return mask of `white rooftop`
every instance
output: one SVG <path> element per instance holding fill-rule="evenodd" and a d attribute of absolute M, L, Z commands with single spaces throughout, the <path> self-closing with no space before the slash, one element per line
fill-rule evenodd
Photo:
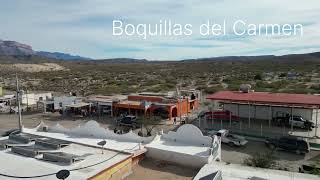
<path fill-rule="evenodd" d="M 120 151 L 135 154 L 140 154 L 146 151 L 143 147 L 143 145 L 152 141 L 154 137 L 141 137 L 130 131 L 130 132 L 125 134 L 119 135 L 108 129 L 102 127 L 95 121 L 89 121 L 82 125 L 75 128 L 69 129 L 65 128 L 58 124 L 52 127 L 48 127 L 48 132 L 41 131 L 42 127 L 46 126 L 45 124 L 41 124 L 36 128 L 32 129 L 24 128 L 23 131 L 25 133 L 58 139 L 76 143 L 98 147 L 97 143 L 105 139 L 107 143 L 106 148 L 112 150 Z"/>
<path fill-rule="evenodd" d="M 82 145 L 76 144 L 71 144 L 68 146 L 62 148 L 58 150 L 48 150 L 51 152 L 60 152 L 72 154 L 80 156 L 85 156 L 84 160 L 75 163 L 70 165 L 55 162 L 45 161 L 41 159 L 42 155 L 36 156 L 36 158 L 27 157 L 17 154 L 13 153 L 10 149 L 0 151 L 0 157 L 1 161 L 0 166 L 0 173 L 3 174 L 18 176 L 34 176 L 55 173 L 61 170 L 65 169 L 70 170 L 78 168 L 83 168 L 79 170 L 71 171 L 70 176 L 66 179 L 71 180 L 77 180 L 86 179 L 91 177 L 95 175 L 113 165 L 125 160 L 131 156 L 130 154 L 126 153 L 121 153 L 114 151 L 104 150 L 102 155 L 101 148 L 90 147 Z M 57 180 L 55 174 L 54 175 L 38 178 L 36 179 L 43 180 Z M 1 180 L 5 177 L 0 177 Z M 82 167 L 91 166 L 87 168 Z M 14 177 L 9 179 L 15 179 Z"/>
<path fill-rule="evenodd" d="M 203 167 L 201 169 L 195 177 L 194 180 L 198 180 L 219 170 L 221 171 L 223 180 L 249 180 L 254 177 L 258 178 L 262 178 L 268 180 L 319 180 L 319 177 L 317 176 L 306 174 L 292 172 L 276 170 L 250 167 L 236 164 L 231 164 L 227 165 L 226 163 L 219 162 L 215 162 L 211 164 L 207 164 Z"/>
<path fill-rule="evenodd" d="M 221 159 L 220 154 L 221 154 L 219 141 L 216 136 L 213 140 L 213 138 L 207 136 L 203 136 L 202 131 L 195 126 L 190 124 L 182 125 L 176 132 L 171 131 L 167 134 L 165 134 L 158 136 L 150 143 L 146 145 L 147 150 L 147 156 L 157 159 L 173 162 L 193 167 L 202 167 L 203 165 L 216 159 Z"/>
<path fill-rule="evenodd" d="M 147 145 L 147 148 L 155 148 L 163 150 L 170 151 L 174 152 L 187 154 L 191 155 L 202 156 L 207 157 L 209 154 L 209 146 L 196 146 L 189 144 L 181 142 L 167 141 L 169 140 L 159 139 L 161 140 L 157 141 L 151 143 Z"/>

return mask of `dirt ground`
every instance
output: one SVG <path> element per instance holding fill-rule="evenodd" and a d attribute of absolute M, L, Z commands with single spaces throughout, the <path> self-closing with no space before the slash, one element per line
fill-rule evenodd
<path fill-rule="evenodd" d="M 313 151 L 313 150 L 309 153 L 305 155 L 298 155 L 294 153 L 279 150 L 275 152 L 274 153 L 275 160 L 276 162 L 275 169 L 287 170 L 291 171 L 298 172 L 299 168 L 302 164 L 309 164 L 314 162 L 319 159 L 320 159 L 320 151 Z M 264 142 L 254 141 L 249 141 L 246 147 L 231 147 L 227 145 L 223 144 L 222 147 L 222 160 L 225 162 L 235 163 L 238 164 L 242 164 L 245 159 L 255 154 L 256 153 L 266 153 L 271 151 L 265 146 Z"/>
<path fill-rule="evenodd" d="M 186 167 L 179 166 L 160 161 L 155 160 L 153 159 L 147 158 L 142 161 L 135 168 L 134 166 L 133 172 L 131 175 L 126 178 L 126 180 L 151 180 L 149 179 L 158 180 L 187 180 L 191 179 L 196 175 L 199 170 L 200 169 L 193 169 Z"/>

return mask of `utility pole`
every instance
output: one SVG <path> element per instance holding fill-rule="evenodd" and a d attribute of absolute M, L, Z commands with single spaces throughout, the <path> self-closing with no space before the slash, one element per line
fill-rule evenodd
<path fill-rule="evenodd" d="M 27 112 L 29 110 L 28 97 L 28 92 L 26 88 L 26 92 L 25 95 L 26 93 L 27 105 Z"/>
<path fill-rule="evenodd" d="M 180 125 L 182 121 L 182 111 L 181 113 L 182 109 L 182 106 L 181 108 L 182 104 L 180 90 L 180 88 L 178 87 L 176 87 L 178 99 L 179 108 L 180 114 L 179 112 L 180 120 Z"/>
<path fill-rule="evenodd" d="M 19 87 L 18 77 L 16 73 L 16 95 L 18 106 L 18 113 L 19 117 L 18 121 L 19 119 L 18 123 L 19 127 L 19 131 L 22 132 L 22 121 L 21 114 L 20 99 L 20 92 L 21 94 Z"/>

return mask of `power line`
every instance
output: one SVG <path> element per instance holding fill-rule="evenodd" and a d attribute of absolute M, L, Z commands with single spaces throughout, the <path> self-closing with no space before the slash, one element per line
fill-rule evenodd
<path fill-rule="evenodd" d="M 56 175 L 56 173 L 45 174 L 41 175 L 29 176 L 17 176 L 4 174 L 0 173 L 0 176 L 12 178 L 27 179 L 36 178 L 45 177 L 49 176 Z"/>

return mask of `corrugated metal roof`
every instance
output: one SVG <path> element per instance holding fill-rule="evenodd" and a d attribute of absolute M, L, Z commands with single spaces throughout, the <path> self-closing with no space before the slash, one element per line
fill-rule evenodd
<path fill-rule="evenodd" d="M 281 93 L 259 92 L 251 92 L 247 93 L 230 91 L 221 91 L 207 97 L 207 99 L 225 101 L 233 102 L 252 103 L 257 103 L 275 105 L 290 105 L 311 106 L 316 106 L 320 107 L 320 96 L 315 95 L 303 94 L 295 94 Z"/>

